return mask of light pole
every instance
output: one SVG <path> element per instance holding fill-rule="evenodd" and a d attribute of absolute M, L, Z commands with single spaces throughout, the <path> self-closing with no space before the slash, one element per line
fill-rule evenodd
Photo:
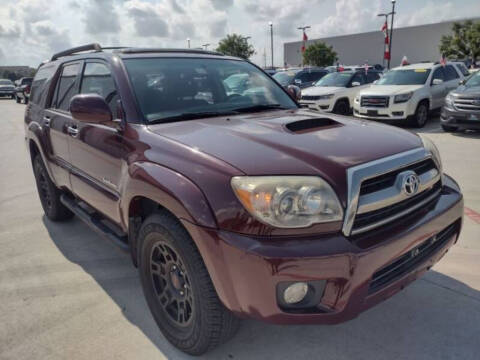
<path fill-rule="evenodd" d="M 302 27 L 298 27 L 297 29 L 302 31 L 302 68 L 303 66 L 303 54 L 306 48 L 306 37 L 305 30 L 311 28 L 311 26 L 304 26 Z"/>
<path fill-rule="evenodd" d="M 391 0 L 392 4 L 392 11 L 388 13 L 383 13 L 376 15 L 379 16 L 384 16 L 385 18 L 385 22 L 388 23 L 388 16 L 392 15 L 391 16 L 391 20 L 390 33 L 388 47 L 389 45 L 389 56 L 387 64 L 388 69 L 390 69 L 390 63 L 392 56 L 391 50 L 392 48 L 393 27 L 394 16 L 395 12 L 395 6 L 396 0 Z M 387 34 L 388 36 L 388 31 Z"/>
<path fill-rule="evenodd" d="M 190 48 L 190 38 L 187 38 L 187 48 Z"/>
<path fill-rule="evenodd" d="M 204 48 L 204 50 L 208 50 L 208 46 L 210 46 L 210 43 L 207 43 L 202 45 Z"/>
<path fill-rule="evenodd" d="M 271 67 L 273 70 L 274 66 L 274 58 L 273 41 L 273 24 L 271 20 L 269 23 L 270 28 L 271 44 Z"/>

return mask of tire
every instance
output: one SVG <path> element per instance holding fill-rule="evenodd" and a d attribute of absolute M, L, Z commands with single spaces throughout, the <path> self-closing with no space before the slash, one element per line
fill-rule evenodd
<path fill-rule="evenodd" d="M 345 100 L 340 100 L 336 102 L 336 103 L 333 110 L 333 113 L 341 115 L 348 115 L 349 111 L 349 105 L 347 101 Z"/>
<path fill-rule="evenodd" d="M 29 99 L 30 98 L 26 97 L 24 99 L 24 104 L 27 105 L 28 105 L 29 101 Z"/>
<path fill-rule="evenodd" d="M 421 128 L 424 127 L 427 122 L 428 118 L 428 114 L 429 110 L 428 106 L 428 102 L 424 101 L 421 101 L 417 106 L 415 113 L 412 118 L 412 125 L 417 128 Z"/>
<path fill-rule="evenodd" d="M 63 221 L 72 218 L 74 214 L 60 202 L 60 197 L 62 193 L 51 180 L 40 155 L 38 153 L 33 160 L 33 169 L 38 192 L 42 206 L 46 216 L 53 221 Z"/>
<path fill-rule="evenodd" d="M 441 126 L 443 130 L 443 131 L 448 132 L 455 132 L 459 129 L 457 127 L 445 125 L 441 125 Z"/>
<path fill-rule="evenodd" d="M 21 99 L 19 97 L 15 97 L 16 103 L 21 103 Z"/>
<path fill-rule="evenodd" d="M 138 239 L 139 271 L 144 294 L 151 312 L 158 326 L 166 338 L 175 346 L 186 353 L 193 355 L 201 355 L 234 336 L 239 326 L 240 320 L 224 307 L 217 295 L 202 259 L 195 245 L 187 232 L 183 227 L 173 216 L 166 212 L 162 212 L 148 217 L 141 226 Z"/>

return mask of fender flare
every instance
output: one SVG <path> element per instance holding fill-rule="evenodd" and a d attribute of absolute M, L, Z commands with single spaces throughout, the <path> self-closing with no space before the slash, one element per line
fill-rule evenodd
<path fill-rule="evenodd" d="M 35 144 L 36 147 L 42 159 L 44 165 L 52 182 L 54 178 L 50 165 L 50 163 L 47 158 L 46 151 L 45 153 L 47 144 L 46 144 L 41 140 L 45 137 L 42 136 L 43 128 L 36 122 L 31 122 L 26 129 L 26 133 L 25 138 L 26 146 L 30 156 L 32 162 L 33 160 L 31 150 L 31 143 Z"/>
<path fill-rule="evenodd" d="M 130 207 L 135 198 L 142 197 L 155 202 L 170 212 L 180 220 L 185 220 L 198 225 L 211 228 L 217 228 L 215 217 L 205 196 L 198 186 L 189 179 L 181 174 L 169 168 L 150 162 L 135 162 L 129 166 L 125 183 L 121 184 L 120 190 L 122 194 L 121 203 L 122 220 L 124 224 L 128 226 Z"/>

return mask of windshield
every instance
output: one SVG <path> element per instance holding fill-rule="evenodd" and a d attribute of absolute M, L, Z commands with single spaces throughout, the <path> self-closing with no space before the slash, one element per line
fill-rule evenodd
<path fill-rule="evenodd" d="M 280 87 L 267 75 L 248 62 L 233 60 L 196 58 L 137 58 L 124 60 L 137 100 L 146 119 L 150 122 L 161 122 L 200 118 L 204 116 L 216 116 L 233 114 L 245 111 L 257 111 L 273 109 L 288 109 L 297 108 L 296 104 L 284 90 Z"/>
<path fill-rule="evenodd" d="M 419 68 L 420 69 L 398 70 L 391 70 L 386 73 L 378 80 L 377 85 L 420 85 L 425 84 L 431 70 L 427 69 Z"/>
<path fill-rule="evenodd" d="M 480 72 L 476 72 L 466 81 L 465 86 L 470 87 L 480 86 Z"/>
<path fill-rule="evenodd" d="M 0 80 L 0 85 L 13 85 L 13 83 L 9 80 Z"/>
<path fill-rule="evenodd" d="M 353 74 L 354 73 L 342 72 L 334 72 L 336 73 L 332 73 L 328 74 L 321 79 L 315 83 L 315 86 L 334 87 L 346 87 L 350 80 Z"/>
<path fill-rule="evenodd" d="M 279 83 L 283 86 L 285 86 L 289 85 L 294 77 L 295 77 L 296 73 L 292 71 L 282 71 L 284 72 L 279 72 L 273 75 L 273 78 Z"/>

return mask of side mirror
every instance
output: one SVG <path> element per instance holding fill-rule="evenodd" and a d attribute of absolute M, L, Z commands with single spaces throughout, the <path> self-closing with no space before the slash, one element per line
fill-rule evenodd
<path fill-rule="evenodd" d="M 287 91 L 293 99 L 297 101 L 301 99 L 301 89 L 297 86 L 293 85 L 289 85 L 287 88 Z"/>
<path fill-rule="evenodd" d="M 459 81 L 459 85 L 465 85 L 466 81 L 466 79 L 461 79 L 463 80 Z"/>
<path fill-rule="evenodd" d="M 104 98 L 97 94 L 78 94 L 71 98 L 70 105 L 70 111 L 73 117 L 74 118 L 79 121 L 88 123 L 101 124 L 112 122 L 113 118 L 111 110 L 107 103 L 105 102 Z"/>
<path fill-rule="evenodd" d="M 433 79 L 432 84 L 433 85 L 439 85 L 443 83 L 443 80 L 441 79 Z"/>
<path fill-rule="evenodd" d="M 295 84 L 302 84 L 302 80 L 300 79 L 294 79 Z"/>
<path fill-rule="evenodd" d="M 351 85 L 352 87 L 356 87 L 361 85 L 360 82 L 352 82 Z"/>

